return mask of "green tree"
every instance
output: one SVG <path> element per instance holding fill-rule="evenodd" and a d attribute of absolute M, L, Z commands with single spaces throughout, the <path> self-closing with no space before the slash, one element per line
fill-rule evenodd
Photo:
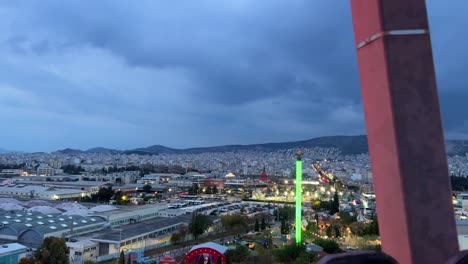
<path fill-rule="evenodd" d="M 283 220 L 282 218 L 281 223 L 281 234 L 289 234 L 289 225 L 284 218 Z"/>
<path fill-rule="evenodd" d="M 68 249 L 64 238 L 48 237 L 44 239 L 42 244 L 34 253 L 34 258 L 41 263 L 46 264 L 69 264 Z"/>
<path fill-rule="evenodd" d="M 170 240 L 172 244 L 176 244 L 182 240 L 182 238 L 181 234 L 177 233 L 173 233 L 171 236 Z"/>
<path fill-rule="evenodd" d="M 323 248 L 324 251 L 330 254 L 339 253 L 343 252 L 342 251 L 340 248 L 338 243 L 332 240 L 322 239 L 315 239 L 313 243 Z"/>
<path fill-rule="evenodd" d="M 228 249 L 224 254 L 226 258 L 226 262 L 229 264 L 236 263 L 244 263 L 246 259 L 249 254 L 249 251 L 247 247 L 238 244 L 235 249 Z"/>
<path fill-rule="evenodd" d="M 19 264 L 41 264 L 41 262 L 37 260 L 33 257 L 25 257 L 20 259 Z"/>
<path fill-rule="evenodd" d="M 255 220 L 255 226 L 254 231 L 258 232 L 259 230 L 260 232 L 260 227 L 259 222 L 257 217 Z"/>
<path fill-rule="evenodd" d="M 199 187 L 197 183 L 194 183 L 191 188 L 191 193 L 189 194 L 194 195 L 200 194 L 199 193 Z"/>
<path fill-rule="evenodd" d="M 192 220 L 189 226 L 189 230 L 193 235 L 196 239 L 197 239 L 199 235 L 203 234 L 212 224 L 212 220 L 208 216 L 200 214 L 195 214 L 195 212 L 192 216 Z"/>
<path fill-rule="evenodd" d="M 371 223 L 370 222 L 367 231 L 368 235 L 379 235 L 379 229 L 377 217 L 373 217 L 373 219 Z"/>
<path fill-rule="evenodd" d="M 333 215 L 339 212 L 339 197 L 337 191 L 335 191 L 335 192 L 332 203 L 331 202 L 330 214 Z"/>
<path fill-rule="evenodd" d="M 355 222 L 351 224 L 350 225 L 350 229 L 352 234 L 356 236 L 362 236 L 366 235 L 366 233 L 367 225 L 365 223 L 361 222 Z"/>
<path fill-rule="evenodd" d="M 341 211 L 340 213 L 339 211 L 340 222 L 342 225 L 347 226 L 348 226 L 353 223 L 357 221 L 357 217 L 355 213 L 352 217 L 348 212 Z"/>
<path fill-rule="evenodd" d="M 123 250 L 120 251 L 119 264 L 125 264 L 125 256 Z"/>
<path fill-rule="evenodd" d="M 144 191 L 142 192 L 148 193 L 152 191 L 152 186 L 148 184 L 145 184 L 142 189 Z"/>
<path fill-rule="evenodd" d="M 235 232 L 239 232 L 241 229 L 245 229 L 247 226 L 247 219 L 245 216 L 238 214 L 230 214 L 232 215 L 227 215 L 221 216 L 221 223 L 223 227 L 227 230 L 231 230 Z"/>
<path fill-rule="evenodd" d="M 188 227 L 185 225 L 180 225 L 178 229 L 178 233 L 180 234 L 182 240 L 184 241 L 186 237 L 189 232 Z"/>
<path fill-rule="evenodd" d="M 265 230 L 266 228 L 266 223 L 265 218 L 262 218 L 261 225 L 261 230 Z"/>
<path fill-rule="evenodd" d="M 91 195 L 91 200 L 94 202 L 107 202 L 107 204 L 114 195 L 114 191 L 112 189 L 112 187 L 101 187 L 97 193 Z"/>
<path fill-rule="evenodd" d="M 333 229 L 332 231 L 332 226 L 328 226 L 325 231 L 327 237 L 332 237 L 333 233 L 332 235 Z"/>
<path fill-rule="evenodd" d="M 342 237 L 341 236 L 340 227 L 338 225 L 334 225 L 336 226 L 333 226 L 334 230 L 334 234 L 336 238 Z"/>
<path fill-rule="evenodd" d="M 290 244 L 274 250 L 273 253 L 277 262 L 282 263 L 294 263 L 297 258 L 302 254 L 306 253 L 306 248 L 304 245 Z"/>
<path fill-rule="evenodd" d="M 293 220 L 295 216 L 295 208 L 290 206 L 285 206 L 285 207 L 274 210 L 274 215 L 276 216 L 276 220 L 279 221 L 282 219 L 289 220 Z M 279 214 L 279 218 L 278 220 L 278 216 Z"/>

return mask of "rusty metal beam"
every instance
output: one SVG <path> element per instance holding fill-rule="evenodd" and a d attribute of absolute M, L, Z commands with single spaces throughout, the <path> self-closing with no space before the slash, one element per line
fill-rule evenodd
<path fill-rule="evenodd" d="M 458 252 L 458 247 L 441 118 L 436 83 L 425 1 L 421 0 L 351 0 L 351 4 L 357 52 L 371 163 L 373 172 L 379 223 L 383 251 L 392 256 L 400 263 L 443 263 Z"/>

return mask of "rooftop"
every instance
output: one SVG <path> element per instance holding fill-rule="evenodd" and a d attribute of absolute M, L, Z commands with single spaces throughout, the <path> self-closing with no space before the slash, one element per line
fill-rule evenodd
<path fill-rule="evenodd" d="M 183 215 L 180 216 L 169 218 L 162 217 L 156 218 L 150 220 L 144 221 L 129 225 L 123 226 L 118 230 L 107 231 L 106 233 L 98 236 L 92 239 L 99 240 L 114 241 L 118 242 L 118 241 L 130 239 L 147 233 L 155 232 L 159 230 L 176 224 L 183 223 L 188 224 L 191 220 L 191 215 Z"/>
<path fill-rule="evenodd" d="M 2 255 L 6 255 L 6 254 L 21 250 L 26 250 L 27 248 L 27 247 L 17 243 L 11 243 L 9 244 L 5 244 L 1 246 L 0 247 L 0 256 Z"/>

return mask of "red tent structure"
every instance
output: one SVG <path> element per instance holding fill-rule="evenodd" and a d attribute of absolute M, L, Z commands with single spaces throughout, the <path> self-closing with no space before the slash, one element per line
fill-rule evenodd
<path fill-rule="evenodd" d="M 196 264 L 200 263 L 219 264 L 226 264 L 226 258 L 223 254 L 227 251 L 227 247 L 218 244 L 213 242 L 208 242 L 195 246 L 187 253 L 182 262 L 184 264 Z"/>
<path fill-rule="evenodd" d="M 164 258 L 160 260 L 159 264 L 176 264 L 176 262 L 173 258 L 169 256 L 165 256 Z"/>

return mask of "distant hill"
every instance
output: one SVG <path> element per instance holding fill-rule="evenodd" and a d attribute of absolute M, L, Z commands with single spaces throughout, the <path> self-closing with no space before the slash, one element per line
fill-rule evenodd
<path fill-rule="evenodd" d="M 56 154 L 73 155 L 77 155 L 85 153 L 84 151 L 77 149 L 65 148 L 67 149 L 59 150 L 52 153 Z"/>
<path fill-rule="evenodd" d="M 127 154 L 147 155 L 168 154 L 189 154 L 230 152 L 251 150 L 266 151 L 272 151 L 284 149 L 320 147 L 325 148 L 338 148 L 344 154 L 360 154 L 368 152 L 367 137 L 364 135 L 356 136 L 334 136 L 320 137 L 307 140 L 289 142 L 256 144 L 244 145 L 229 145 L 209 147 L 203 147 L 183 149 L 175 149 L 159 145 L 155 145 L 143 148 L 139 148 L 130 150 L 119 150 L 103 148 L 95 148 L 85 151 L 74 149 L 66 149 L 57 151 L 56 153 L 75 155 L 87 153 Z M 468 151 L 468 140 L 446 140 L 446 146 L 447 154 L 450 156 L 459 155 L 464 156 Z"/>
<path fill-rule="evenodd" d="M 251 144 L 252 145 L 229 145 L 210 147 L 205 147 L 182 149 L 174 149 L 165 147 L 160 145 L 156 145 L 145 148 L 139 148 L 134 150 L 150 153 L 159 154 L 195 154 L 211 152 L 226 152 L 250 150 L 267 151 L 273 151 L 282 149 L 301 148 L 317 147 L 330 148 L 334 147 L 340 149 L 343 153 L 350 154 L 367 153 L 367 145 L 366 136 L 331 136 L 329 137 L 323 137 L 300 141 L 277 143 Z"/>
<path fill-rule="evenodd" d="M 95 147 L 97 148 L 91 148 L 84 152 L 88 153 L 92 153 L 107 154 L 119 154 L 123 152 L 124 151 L 112 149 L 100 147 Z"/>
<path fill-rule="evenodd" d="M 131 151 L 134 151 L 146 153 L 161 154 L 159 153 L 168 154 L 187 153 L 185 152 L 188 150 L 190 149 L 174 149 L 159 145 L 155 145 L 144 148 L 138 148 Z"/>

